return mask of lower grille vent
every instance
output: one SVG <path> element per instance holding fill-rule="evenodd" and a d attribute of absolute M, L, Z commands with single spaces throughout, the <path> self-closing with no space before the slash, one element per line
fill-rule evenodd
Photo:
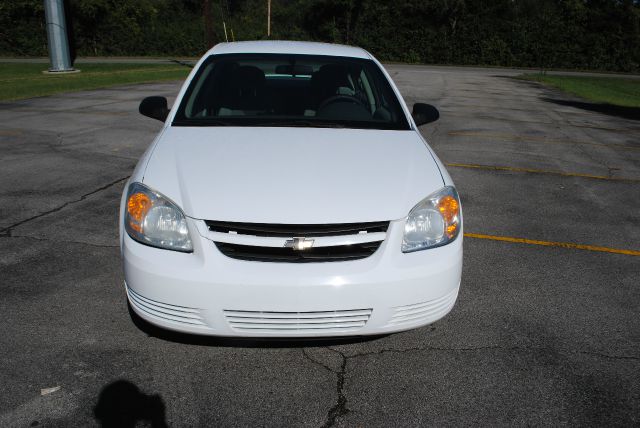
<path fill-rule="evenodd" d="M 234 330 L 247 332 L 251 331 L 256 332 L 284 334 L 344 332 L 349 332 L 364 327 L 371 315 L 373 309 L 361 309 L 359 310 L 325 311 L 309 312 L 272 312 L 225 310 L 224 314 L 229 324 Z"/>
<path fill-rule="evenodd" d="M 127 286 L 126 290 L 131 304 L 133 306 L 140 311 L 155 318 L 159 318 L 165 321 L 170 321 L 175 323 L 199 326 L 206 326 L 199 309 L 172 305 L 155 301 L 144 297 L 137 293 Z"/>
<path fill-rule="evenodd" d="M 429 322 L 440 317 L 443 313 L 447 313 L 451 309 L 455 302 L 458 291 L 457 289 L 452 292 L 438 299 L 420 303 L 398 307 L 394 308 L 394 312 L 387 326 L 398 326 Z"/>

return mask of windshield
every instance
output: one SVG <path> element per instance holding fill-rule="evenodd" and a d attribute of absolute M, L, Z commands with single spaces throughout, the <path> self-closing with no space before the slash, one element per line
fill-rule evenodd
<path fill-rule="evenodd" d="M 202 64 L 188 87 L 174 119 L 173 126 L 286 126 L 331 127 L 386 129 L 409 129 L 409 125 L 391 86 L 378 66 L 372 60 L 330 56 L 275 54 L 235 54 L 231 55 L 213 55 Z"/>

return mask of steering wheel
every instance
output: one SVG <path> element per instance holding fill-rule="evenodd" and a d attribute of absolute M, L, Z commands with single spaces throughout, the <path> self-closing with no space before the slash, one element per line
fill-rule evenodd
<path fill-rule="evenodd" d="M 326 99 L 318 106 L 317 111 L 319 111 L 326 107 L 327 105 L 339 102 L 348 102 L 359 105 L 365 108 L 367 108 L 363 101 L 353 96 L 346 95 L 342 94 L 338 94 L 330 97 Z"/>

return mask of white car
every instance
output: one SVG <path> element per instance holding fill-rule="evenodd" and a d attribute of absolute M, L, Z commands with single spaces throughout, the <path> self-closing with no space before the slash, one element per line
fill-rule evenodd
<path fill-rule="evenodd" d="M 164 121 L 164 127 L 144 154 L 126 186 L 121 202 L 120 241 L 129 306 L 137 315 L 152 324 L 175 331 L 207 335 L 254 337 L 295 337 L 376 335 L 416 328 L 437 321 L 451 310 L 458 295 L 462 264 L 462 216 L 460 200 L 450 176 L 418 130 L 418 126 L 438 119 L 438 110 L 426 104 L 415 104 L 411 114 L 387 72 L 373 56 L 361 48 L 319 43 L 263 41 L 218 44 L 203 56 L 186 80 L 170 112 L 165 97 L 148 97 L 140 105 L 140 113 Z"/>

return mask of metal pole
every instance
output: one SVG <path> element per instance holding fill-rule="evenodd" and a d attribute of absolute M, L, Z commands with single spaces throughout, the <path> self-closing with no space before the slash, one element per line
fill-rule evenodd
<path fill-rule="evenodd" d="M 267 36 L 270 37 L 271 35 L 271 0 L 268 0 L 267 3 L 268 8 L 267 25 Z"/>
<path fill-rule="evenodd" d="M 205 38 L 206 50 L 210 49 L 214 44 L 214 34 L 211 10 L 210 0 L 204 0 L 203 3 L 204 32 Z"/>
<path fill-rule="evenodd" d="M 73 71 L 74 70 L 71 64 L 67 34 L 66 29 L 63 0 L 44 0 L 44 5 L 47 31 L 49 55 L 51 67 L 48 71 L 55 72 Z"/>

